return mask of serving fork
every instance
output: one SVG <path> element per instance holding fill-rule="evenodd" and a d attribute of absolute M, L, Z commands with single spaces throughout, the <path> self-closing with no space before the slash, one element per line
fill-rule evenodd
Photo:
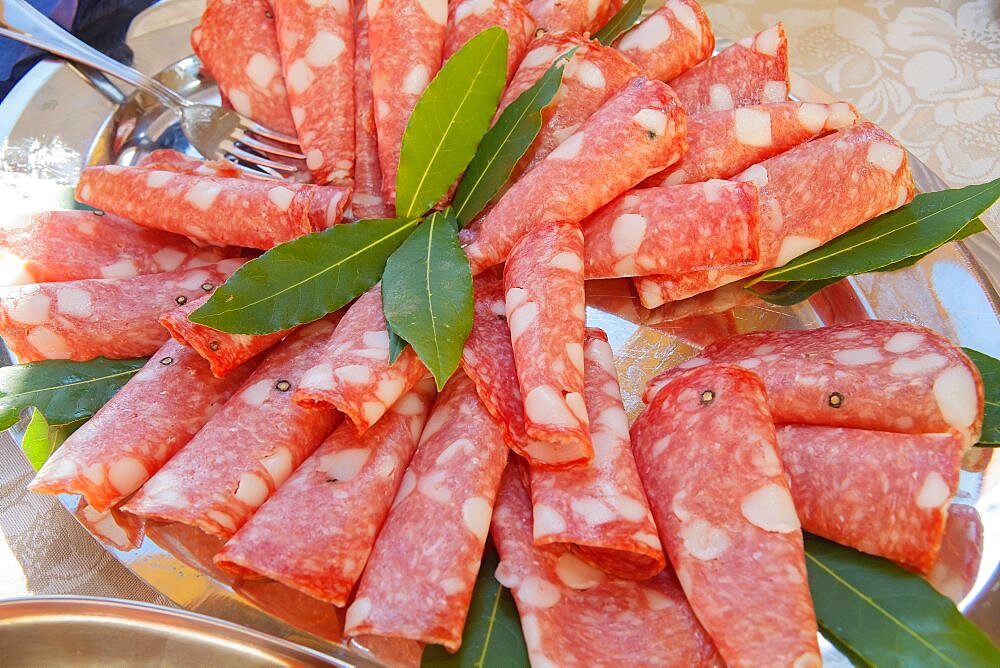
<path fill-rule="evenodd" d="M 218 106 L 193 102 L 156 80 L 109 57 L 80 40 L 31 6 L 24 0 L 0 0 L 0 36 L 7 37 L 115 77 L 153 96 L 179 115 L 181 130 L 192 146 L 208 159 L 225 159 L 256 175 L 282 178 L 299 172 L 305 158 L 295 138 L 269 129 L 232 110 Z"/>

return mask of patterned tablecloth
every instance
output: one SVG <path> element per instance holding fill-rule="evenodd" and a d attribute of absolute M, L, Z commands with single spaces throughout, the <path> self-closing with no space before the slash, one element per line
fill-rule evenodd
<path fill-rule="evenodd" d="M 856 104 L 861 113 L 886 128 L 953 187 L 1000 178 L 1000 4 L 995 0 L 922 0 L 852 0 L 836 3 L 825 0 L 728 0 L 704 5 L 718 34 L 737 38 L 783 20 L 789 37 L 791 69 L 838 97 Z M 33 472 L 6 433 L 0 441 L 0 598 L 30 594 L 74 594 L 118 597 L 168 604 L 165 599 L 111 558 L 53 499 L 24 490 Z"/>

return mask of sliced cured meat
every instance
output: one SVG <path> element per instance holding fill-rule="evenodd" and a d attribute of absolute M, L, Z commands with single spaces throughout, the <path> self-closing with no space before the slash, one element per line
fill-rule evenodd
<path fill-rule="evenodd" d="M 246 576 L 254 574 L 268 577 L 321 600 L 344 606 L 362 573 L 374 543 L 399 487 L 406 467 L 415 449 L 434 395 L 434 379 L 425 379 L 400 398 L 381 421 L 360 437 L 346 422 L 341 424 L 236 534 L 215 557 L 216 564 L 225 570 Z"/>
<path fill-rule="evenodd" d="M 90 279 L 0 288 L 0 335 L 20 363 L 49 359 L 89 360 L 99 357 L 118 359 L 149 356 L 170 337 L 157 321 L 164 311 L 202 296 L 224 282 L 246 260 L 228 259 L 211 265 L 183 270 L 116 279 Z"/>
<path fill-rule="evenodd" d="M 213 375 L 221 378 L 242 364 L 275 344 L 294 330 L 295 328 L 258 336 L 223 332 L 189 320 L 189 316 L 209 299 L 211 295 L 207 295 L 186 303 L 161 315 L 159 321 L 174 339 L 183 344 L 192 348 L 210 364 Z"/>
<path fill-rule="evenodd" d="M 526 436 L 548 451 L 544 456 L 538 456 L 548 467 L 564 468 L 590 461 L 593 456 L 586 403 L 584 397 L 584 349 L 585 296 L 583 282 L 583 237 L 578 225 L 571 223 L 558 223 L 540 227 L 526 234 L 513 247 L 504 270 L 505 311 L 509 327 L 518 382 L 523 400 Z"/>
<path fill-rule="evenodd" d="M 368 3 L 369 39 L 372 90 L 383 196 L 387 205 L 395 207 L 396 178 L 403 135 L 416 102 L 441 67 L 445 38 L 448 9 L 447 0 L 376 0 Z"/>
<path fill-rule="evenodd" d="M 777 24 L 766 30 L 740 40 L 709 59 L 695 66 L 669 82 L 689 115 L 694 116 L 704 113 L 787 100 L 789 91 L 787 41 L 782 23 Z"/>
<path fill-rule="evenodd" d="M 355 155 L 354 68 L 354 16 L 350 2 L 316 2 L 308 0 L 272 0 L 276 26 L 276 33 L 291 114 L 306 160 L 306 164 L 316 183 L 350 185 Z"/>
<path fill-rule="evenodd" d="M 319 186 L 252 178 L 238 179 L 186 174 L 172 171 L 110 165 L 84 169 L 76 193 L 78 201 L 130 219 L 144 226 L 184 235 L 210 243 L 266 249 L 305 234 L 326 229 L 339 222 L 348 201 L 349 189 L 335 186 Z"/>
<path fill-rule="evenodd" d="M 305 371 L 318 359 L 334 329 L 335 320 L 324 319 L 298 330 L 266 356 L 240 389 L 185 447 L 151 478 L 124 508 L 127 512 L 168 522 L 179 522 L 197 527 L 206 533 L 226 539 L 232 536 L 331 432 L 341 417 L 336 410 L 301 408 L 291 399 L 294 385 Z"/>
<path fill-rule="evenodd" d="M 688 150 L 679 162 L 646 180 L 642 185 L 646 187 L 700 182 L 712 179 L 728 179 L 753 165 L 812 139 L 856 124 L 860 119 L 857 110 L 847 102 L 828 104 L 794 101 L 786 101 L 707 113 L 688 119 Z"/>
<path fill-rule="evenodd" d="M 625 33 L 615 41 L 614 47 L 639 67 L 642 73 L 649 78 L 670 81 L 711 56 L 715 45 L 715 39 L 709 18 L 698 3 L 691 0 L 668 0 L 663 6 Z"/>
<path fill-rule="evenodd" d="M 372 96 L 371 63 L 368 35 L 368 0 L 358 0 L 355 5 L 355 67 L 354 74 L 355 142 L 354 188 L 351 203 L 352 215 L 358 219 L 380 218 L 392 216 L 391 208 L 386 206 L 381 190 L 382 179 L 381 175 Z"/>
<path fill-rule="evenodd" d="M 378 537 L 345 622 L 345 637 L 363 634 L 407 638 L 457 651 L 461 645 L 463 630 L 488 533 L 493 507 L 508 453 L 498 426 L 482 405 L 473 384 L 463 372 L 457 370 L 438 397 L 385 523 Z"/>
<path fill-rule="evenodd" d="M 644 306 L 652 308 L 666 302 L 685 298 L 781 265 L 884 212 L 897 208 L 913 199 L 914 184 L 904 149 L 895 139 L 873 124 L 862 123 L 799 146 L 748 168 L 733 180 L 754 182 L 760 189 L 761 212 L 760 258 L 757 263 L 734 269 L 713 270 L 661 275 L 636 279 L 635 285 Z"/>
<path fill-rule="evenodd" d="M 172 149 L 155 149 L 141 158 L 136 165 L 144 168 L 171 171 L 188 174 L 240 178 L 242 174 L 241 170 L 233 164 L 225 160 L 208 161 L 192 157 Z"/>
<path fill-rule="evenodd" d="M 735 364 L 754 371 L 765 383 L 775 423 L 807 424 L 916 434 L 960 432 L 966 448 L 977 442 L 982 425 L 984 393 L 979 371 L 958 346 L 940 334 L 921 326 L 902 322 L 873 320 L 808 330 L 749 333 L 714 344 L 680 366 L 689 367 L 710 362 Z M 651 381 L 651 389 L 671 376 L 670 370 Z"/>
<path fill-rule="evenodd" d="M 253 364 L 248 364 L 223 379 L 213 378 L 206 363 L 196 353 L 169 339 L 126 385 L 86 423 L 70 436 L 40 470 L 28 487 L 34 491 L 53 494 L 67 493 L 81 494 L 96 512 L 105 512 L 134 492 L 197 433 L 208 420 L 242 384 L 253 370 Z M 135 420 L 138 415 L 142 416 L 141 425 Z"/>
<path fill-rule="evenodd" d="M 612 351 L 603 330 L 588 329 L 584 351 L 586 407 L 591 418 L 590 432 L 595 456 L 590 463 L 564 471 L 530 470 L 530 484 L 533 508 L 533 536 L 536 544 L 558 543 L 571 545 L 575 554 L 604 571 L 623 578 L 645 580 L 659 573 L 665 566 L 664 554 L 632 454 L 627 420 Z"/>
<path fill-rule="evenodd" d="M 533 228 L 552 222 L 578 222 L 645 178 L 675 162 L 686 149 L 685 113 L 667 84 L 636 77 L 505 193 L 484 217 L 475 233 L 464 229 L 463 240 L 475 274 L 504 260 L 516 241 Z"/>
<path fill-rule="evenodd" d="M 535 546 L 532 535 L 532 512 L 525 473 L 520 461 L 512 461 L 503 476 L 491 527 L 491 534 L 501 559 L 494 577 L 504 586 L 511 589 L 517 606 L 530 660 L 533 666 L 611 666 L 636 664 L 636 648 L 642 648 L 644 664 L 652 666 L 722 666 L 717 651 L 690 608 L 672 570 L 668 568 L 652 579 L 642 582 L 612 577 L 581 560 L 565 545 Z"/>
<path fill-rule="evenodd" d="M 538 28 L 545 31 L 554 33 L 563 32 L 574 32 L 584 34 L 597 33 L 620 8 L 622 4 L 621 0 L 528 0 L 525 5 L 534 17 Z"/>
<path fill-rule="evenodd" d="M 91 278 L 121 278 L 202 266 L 240 254 L 237 248 L 199 247 L 184 237 L 141 227 L 119 217 L 94 211 L 68 210 L 37 213 L 17 224 L 0 228 L 0 286 L 67 281 Z"/>
<path fill-rule="evenodd" d="M 807 579 L 802 532 L 776 443 L 775 432 L 763 383 L 751 372 L 735 366 L 707 365 L 676 374 L 667 384 L 656 387 L 650 403 L 632 427 L 632 440 L 638 469 L 664 544 L 691 607 L 714 641 L 727 666 L 821 666 L 816 621 Z"/>
<path fill-rule="evenodd" d="M 73 514 L 80 523 L 95 537 L 102 542 L 122 551 L 131 551 L 136 549 L 141 545 L 144 535 L 144 523 L 141 518 L 122 512 L 117 506 L 103 512 L 98 512 L 88 504 L 85 498 L 81 497 Z"/>
<path fill-rule="evenodd" d="M 629 191 L 585 219 L 581 225 L 586 243 L 584 261 L 586 278 L 606 278 L 682 272 L 753 264 L 759 258 L 760 208 L 758 189 L 754 184 L 712 180 L 704 183 L 658 188 L 646 188 Z"/>
<path fill-rule="evenodd" d="M 379 420 L 388 408 L 428 372 L 411 347 L 407 347 L 394 364 L 389 365 L 389 339 L 382 309 L 380 285 L 376 285 L 357 300 L 347 311 L 328 343 L 318 362 L 306 371 L 294 396 L 296 402 L 305 407 L 335 407 L 345 414 L 359 433 L 363 433 Z"/>
<path fill-rule="evenodd" d="M 481 32 L 493 26 L 500 26 L 507 32 L 508 40 L 507 78 L 510 80 L 533 38 L 535 30 L 535 21 L 531 14 L 519 0 L 460 0 L 449 5 L 447 32 L 444 47 L 444 60 L 448 59 L 471 39 Z"/>
<path fill-rule="evenodd" d="M 962 439 L 956 432 L 941 434 L 903 434 L 857 429 L 801 425 L 781 425 L 777 430 L 781 457 L 790 478 L 793 499 L 804 530 L 865 552 L 888 558 L 907 568 L 926 574 L 934 564 L 942 543 L 949 506 L 957 489 L 963 448 Z M 887 404 L 882 411 L 893 410 Z"/>
<path fill-rule="evenodd" d="M 191 43 L 193 50 L 218 84 L 220 91 L 236 111 L 275 131 L 295 136 L 295 129 L 281 72 L 281 63 L 271 3 L 267 0 L 209 0 L 198 25 L 191 32 Z"/>
<path fill-rule="evenodd" d="M 971 592 L 977 580 L 983 555 L 984 529 L 979 513 L 974 506 L 961 503 L 953 503 L 950 507 L 941 546 L 938 557 L 927 578 L 934 588 L 949 598 L 957 605 Z"/>

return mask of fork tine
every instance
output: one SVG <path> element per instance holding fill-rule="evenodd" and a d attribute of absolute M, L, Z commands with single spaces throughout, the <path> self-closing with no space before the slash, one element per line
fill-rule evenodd
<path fill-rule="evenodd" d="M 235 157 L 241 161 L 257 166 L 267 167 L 277 171 L 291 173 L 299 171 L 297 166 L 278 161 L 272 160 L 261 155 L 243 149 L 235 145 L 231 140 L 228 139 L 219 146 L 221 150 Z"/>
<path fill-rule="evenodd" d="M 276 145 L 260 141 L 256 139 L 244 132 L 235 141 L 256 152 L 264 154 L 272 154 L 297 160 L 305 160 L 306 156 L 299 152 Z"/>
<path fill-rule="evenodd" d="M 232 159 L 231 163 L 245 175 L 253 178 L 270 179 L 284 180 L 284 176 L 278 172 L 265 166 L 259 166 L 251 167 Z"/>
<path fill-rule="evenodd" d="M 241 127 L 245 132 L 249 132 L 274 141 L 294 146 L 298 149 L 299 145 L 298 138 L 274 131 L 251 120 L 245 117 L 241 116 Z"/>

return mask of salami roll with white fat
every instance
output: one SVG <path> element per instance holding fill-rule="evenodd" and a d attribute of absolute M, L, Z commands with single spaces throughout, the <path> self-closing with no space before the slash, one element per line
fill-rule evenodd
<path fill-rule="evenodd" d="M 343 422 L 215 556 L 215 563 L 225 570 L 244 576 L 264 576 L 337 606 L 344 606 L 361 575 L 417 444 L 434 396 L 434 380 L 429 378 L 422 381 L 398 400 L 380 422 L 362 435 L 357 435 L 349 424 Z"/>
<path fill-rule="evenodd" d="M 699 4 L 693 0 L 668 0 L 665 4 L 625 33 L 614 42 L 614 47 L 639 67 L 642 73 L 649 78 L 670 81 L 711 56 L 715 45 L 715 39 L 709 18 Z"/>
<path fill-rule="evenodd" d="M 722 662 L 714 645 L 693 613 L 671 569 L 667 568 L 654 578 L 643 582 L 615 578 L 583 561 L 564 545 L 535 546 L 532 534 L 532 511 L 526 476 L 522 462 L 513 459 L 504 473 L 491 525 L 491 535 L 500 557 L 495 576 L 498 582 L 512 591 L 518 611 L 530 661 L 533 666 L 616 666 L 635 665 L 638 648 L 642 650 L 644 665 L 698 667 L 721 666 Z"/>
<path fill-rule="evenodd" d="M 459 0 L 449 5 L 447 33 L 444 48 L 444 60 L 446 61 L 471 39 L 481 32 L 493 26 L 499 26 L 507 32 L 508 38 L 507 65 L 508 82 L 518 67 L 535 33 L 535 19 L 520 0 Z"/>
<path fill-rule="evenodd" d="M 344 636 L 371 635 L 406 638 L 430 644 L 441 644 L 451 651 L 458 651 L 491 520 L 494 503 L 508 453 L 498 426 L 483 407 L 472 382 L 459 369 L 438 396 L 384 526 L 380 532 L 351 607 L 347 611 Z"/>
<path fill-rule="evenodd" d="M 534 17 L 538 28 L 550 33 L 573 32 L 584 34 L 595 33 L 611 19 L 622 5 L 622 0 L 526 0 L 525 5 Z"/>
<path fill-rule="evenodd" d="M 239 390 L 181 451 L 159 470 L 125 506 L 126 512 L 167 522 L 179 522 L 197 527 L 206 533 L 226 539 L 232 536 L 319 445 L 342 417 L 337 411 L 330 409 L 305 409 L 293 403 L 292 392 L 302 373 L 318 359 L 335 326 L 336 317 L 304 326 L 268 354 Z"/>
<path fill-rule="evenodd" d="M 778 450 L 764 384 L 751 372 L 736 366 L 706 365 L 676 374 L 665 385 L 653 387 L 649 405 L 634 423 L 631 432 L 636 461 L 661 537 L 681 585 L 697 616 L 713 639 L 728 666 L 786 665 L 821 666 L 816 620 L 808 585 L 801 529 Z"/>
<path fill-rule="evenodd" d="M 170 336 L 158 321 L 160 315 L 169 309 L 204 296 L 226 280 L 246 260 L 234 258 L 197 268 L 115 279 L 89 279 L 0 288 L 0 335 L 20 363 L 51 359 L 89 360 L 99 357 L 122 359 L 152 355 Z"/>
<path fill-rule="evenodd" d="M 604 331 L 588 328 L 584 350 L 586 407 L 591 418 L 590 430 L 594 453 L 593 461 L 564 471 L 550 471 L 530 468 L 530 482 L 533 510 L 533 536 L 536 544 L 568 544 L 577 556 L 611 574 L 624 578 L 645 580 L 659 573 L 665 565 L 664 554 L 632 454 L 628 425 L 612 351 Z"/>
<path fill-rule="evenodd" d="M 207 363 L 193 351 L 169 339 L 106 405 L 67 439 L 39 471 L 28 487 L 34 491 L 53 494 L 68 493 L 82 495 L 96 512 L 105 512 L 140 488 L 168 459 L 191 439 L 242 384 L 253 370 L 254 363 L 247 364 L 220 380 L 211 374 Z M 136 421 L 136 415 L 144 416 L 140 425 Z"/>
<path fill-rule="evenodd" d="M 344 413 L 358 433 L 363 433 L 378 421 L 397 400 L 427 374 L 426 368 L 411 347 L 407 347 L 393 364 L 389 364 L 389 339 L 382 307 L 380 285 L 376 285 L 351 305 L 328 342 L 325 350 L 318 362 L 306 371 L 294 396 L 295 401 L 305 407 L 333 407 Z"/>

